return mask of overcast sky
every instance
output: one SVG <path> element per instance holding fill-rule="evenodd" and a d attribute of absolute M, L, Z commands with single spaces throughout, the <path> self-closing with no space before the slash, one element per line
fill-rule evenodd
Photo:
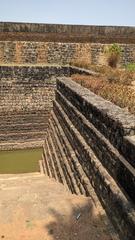
<path fill-rule="evenodd" d="M 135 26 L 135 0 L 0 0 L 0 21 L 25 22 L 50 23 L 77 24 L 100 25 L 116 25 Z"/>

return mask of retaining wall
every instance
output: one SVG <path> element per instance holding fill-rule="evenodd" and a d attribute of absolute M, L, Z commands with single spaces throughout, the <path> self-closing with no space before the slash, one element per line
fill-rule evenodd
<path fill-rule="evenodd" d="M 37 147 L 42 146 L 48 124 L 48 121 L 52 107 L 52 102 L 54 98 L 54 94 L 56 85 L 56 77 L 61 76 L 69 76 L 75 73 L 80 73 L 91 74 L 91 72 L 76 68 L 71 67 L 49 66 L 0 66 L 0 149 L 4 150 L 16 148 L 20 148 Z"/>
<path fill-rule="evenodd" d="M 79 62 L 81 61 L 92 64 L 107 64 L 107 57 L 104 52 L 106 47 L 110 45 L 106 44 L 98 43 L 71 43 L 49 42 L 36 42 L 30 41 L 32 42 L 24 41 L 0 41 L 0 64 L 48 64 L 46 63 L 53 64 L 68 64 L 74 62 Z M 124 64 L 131 63 L 135 61 L 135 44 L 119 44 L 122 50 L 120 64 Z"/>
<path fill-rule="evenodd" d="M 0 66 L 0 149 L 3 150 L 18 148 L 37 147 L 42 146 L 43 141 L 48 123 L 48 119 L 52 108 L 52 100 L 54 99 L 54 95 L 55 81 L 51 80 L 51 76 L 54 74 L 61 77 L 61 68 L 52 67 L 48 68 L 39 67 L 21 66 Z"/>
<path fill-rule="evenodd" d="M 119 107 L 105 100 L 74 82 L 70 79 L 64 78 L 61 79 L 57 79 L 57 88 L 51 116 L 44 145 L 43 154 L 43 166 L 45 174 L 55 179 L 68 186 L 72 193 L 88 195 L 89 197 L 91 186 L 92 185 L 102 204 L 119 234 L 121 240 L 133 240 L 135 235 L 135 168 L 134 156 L 135 152 L 135 117 L 127 113 Z"/>
<path fill-rule="evenodd" d="M 73 61 L 80 61 L 87 62 L 93 64 L 107 64 L 106 57 L 104 53 L 104 49 L 108 44 L 117 43 L 121 46 L 122 50 L 120 64 L 124 64 L 131 63 L 135 61 L 135 27 L 125 27 L 103 26 L 87 26 L 71 25 L 49 24 L 39 24 L 17 23 L 6 23 L 2 22 L 4 23 L 0 23 L 0 64 L 44 64 L 46 63 L 67 64 Z"/>
<path fill-rule="evenodd" d="M 6 40 L 32 41 L 58 42 L 81 42 L 114 43 L 112 42 L 124 43 L 128 44 L 135 43 L 135 27 L 113 26 L 98 26 L 90 25 L 92 26 L 86 25 L 77 25 L 55 24 L 42 24 L 28 23 L 24 23 L 0 22 L 0 39 L 5 41 Z"/>

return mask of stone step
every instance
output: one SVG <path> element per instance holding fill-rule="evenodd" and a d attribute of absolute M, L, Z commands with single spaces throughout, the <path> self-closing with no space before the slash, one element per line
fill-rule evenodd
<path fill-rule="evenodd" d="M 38 123 L 42 123 L 47 121 L 50 115 L 51 114 L 43 114 L 45 115 L 33 116 L 35 115 L 29 116 L 25 116 L 27 115 L 21 116 L 3 116 L 0 120 L 0 125 L 11 124 L 17 124 L 30 123 L 34 123 L 34 122 Z"/>
<path fill-rule="evenodd" d="M 55 167 L 57 172 L 57 177 L 59 181 L 60 182 L 64 184 L 66 187 L 66 182 L 64 174 L 62 169 L 61 166 L 58 156 L 57 151 L 56 153 L 54 142 L 53 144 L 52 140 L 51 138 L 52 149 L 52 153 L 54 157 L 54 162 L 56 163 Z M 43 157 L 44 169 L 45 167 L 47 171 L 46 172 L 48 176 L 51 175 L 47 172 L 49 172 L 48 159 L 47 152 L 46 139 L 45 142 L 43 149 L 44 149 L 43 153 Z M 48 135 L 46 138 L 47 140 Z"/>
<path fill-rule="evenodd" d="M 33 139 L 31 138 L 24 141 L 21 138 L 18 142 L 18 139 L 17 141 L 3 142 L 0 143 L 0 150 L 13 150 L 18 149 L 33 148 L 38 148 L 42 147 L 44 142 L 44 138 L 42 137 L 43 138 L 39 138 Z"/>
<path fill-rule="evenodd" d="M 64 180 L 65 178 L 66 182 L 65 180 L 66 186 L 67 184 L 68 174 L 66 170 L 65 165 L 60 152 L 57 145 L 56 141 L 52 132 L 51 126 L 49 121 L 48 139 L 49 145 L 51 148 L 52 153 L 54 157 L 53 159 L 57 164 L 61 170 L 62 174 L 60 176 L 61 180 L 62 178 L 62 183 L 63 181 L 62 175 L 63 176 L 65 176 Z M 59 177 L 57 174 L 58 178 L 59 178 Z M 57 159 L 56 157 L 57 155 Z M 59 162 L 59 166 L 58 164 Z"/>
<path fill-rule="evenodd" d="M 0 125 L 0 134 L 8 134 L 9 132 L 12 133 L 26 132 L 30 132 L 41 131 L 39 130 L 45 131 L 47 129 L 48 125 L 48 123 L 39 123 L 41 124 L 37 123 L 33 122 L 33 123 L 17 124 L 10 124 L 10 125 L 8 124 Z"/>
<path fill-rule="evenodd" d="M 55 179 L 59 181 L 60 180 L 58 179 L 63 180 L 59 182 L 62 182 L 62 184 L 64 180 L 65 180 L 63 172 L 61 170 L 62 174 L 60 174 L 59 167 L 61 168 L 60 164 L 59 159 L 56 158 L 57 155 L 56 150 L 57 150 L 56 147 L 56 142 L 55 145 L 53 140 L 55 139 L 52 139 L 51 128 L 51 124 L 48 131 L 48 146 L 50 149 L 50 151 L 52 155 L 51 162 L 52 168 L 55 173 Z"/>
<path fill-rule="evenodd" d="M 51 144 L 49 132 L 47 134 L 47 140 L 46 144 L 49 158 L 48 156 L 48 160 L 51 174 L 51 177 L 57 180 L 57 175 L 55 167 L 54 156 L 54 154 L 52 150 L 52 145 Z"/>
<path fill-rule="evenodd" d="M 52 148 L 53 157 L 54 157 L 53 159 L 55 163 L 56 171 L 57 174 L 57 178 L 60 182 L 64 184 L 67 189 L 66 175 L 65 177 L 65 175 L 62 167 L 61 166 L 61 158 L 58 152 L 58 150 L 56 142 L 53 135 L 52 134 L 51 132 L 50 137 L 50 141 Z"/>
<path fill-rule="evenodd" d="M 48 157 L 47 148 L 46 142 L 47 136 L 46 136 L 43 146 L 43 151 L 42 158 L 43 164 L 42 162 L 44 173 L 45 174 L 47 174 L 45 175 L 51 177 L 50 169 L 48 161 Z"/>
<path fill-rule="evenodd" d="M 9 142 L 17 141 L 19 142 L 21 141 L 19 140 L 24 141 L 32 139 L 39 139 L 43 138 L 44 139 L 46 134 L 46 130 L 45 132 L 41 131 L 36 131 L 38 132 L 34 131 L 36 132 L 32 132 L 22 133 L 23 132 L 18 133 L 4 134 L 0 134 L 0 140 L 1 144 L 3 141 L 3 143 L 8 141 Z"/>
<path fill-rule="evenodd" d="M 45 175 L 40 173 L 41 172 L 35 172 L 37 173 L 15 174 L 0 174 L 0 190 L 5 190 L 16 188 L 16 182 L 18 186 L 20 184 L 21 187 L 25 187 L 26 181 L 28 185 L 29 184 L 36 182 L 35 183 L 43 181 Z"/>
<path fill-rule="evenodd" d="M 107 214 L 109 215 L 113 223 L 116 227 L 121 236 L 123 236 L 120 224 L 118 224 L 118 220 L 120 223 L 122 220 L 125 233 L 128 224 L 127 234 L 129 238 L 129 234 L 134 237 L 134 227 L 135 223 L 134 221 L 135 217 L 135 213 L 134 206 L 125 193 L 124 193 L 116 182 L 107 171 L 101 162 L 97 157 L 78 130 L 74 126 L 69 118 L 63 111 L 60 105 L 56 102 L 54 102 L 54 111 L 58 118 L 65 133 L 69 138 L 70 143 L 71 143 L 75 150 L 80 156 L 78 159 L 91 183 L 102 204 L 106 210 Z M 124 239 L 127 239 L 126 235 Z M 122 217 L 125 216 L 125 218 Z"/>
<path fill-rule="evenodd" d="M 30 117 L 30 119 L 34 117 L 38 117 L 42 116 L 40 117 L 47 115 L 48 113 L 48 116 L 51 112 L 50 107 L 48 111 L 47 107 L 43 110 L 37 110 L 37 109 L 34 111 L 30 110 L 32 111 L 13 112 L 4 112 L 0 111 L 0 121 L 3 120 L 3 117 L 8 120 L 9 119 L 10 121 L 10 118 L 13 118 L 17 120 L 18 118 L 18 120 L 23 119 L 27 119 L 25 118 L 29 119 Z"/>
<path fill-rule="evenodd" d="M 27 179 L 33 177 L 37 177 L 35 178 L 40 177 L 43 175 L 39 172 L 32 172 L 30 173 L 26 173 L 12 174 L 0 174 L 0 181 L 1 181 L 5 180 L 3 181 L 18 180 Z"/>
<path fill-rule="evenodd" d="M 3 111 L 3 113 L 1 110 L 0 114 L 1 112 L 0 117 L 1 120 L 2 116 L 8 117 L 10 116 L 14 116 L 15 114 L 15 117 L 24 116 L 30 116 L 37 115 L 35 116 L 43 115 L 45 114 L 44 109 L 33 109 L 35 108 L 31 109 L 31 111 L 27 110 L 26 109 L 24 113 L 24 110 L 22 110 L 15 112 L 17 111 L 12 111 L 12 110 L 7 113 L 8 112 Z M 47 107 L 46 109 L 46 113 L 50 113 L 50 110 L 47 110 Z M 48 104 L 47 106 L 49 106 Z"/>
<path fill-rule="evenodd" d="M 48 171 L 47 167 L 48 169 L 46 158 L 44 154 L 44 151 L 43 151 L 41 160 L 39 161 L 41 161 L 43 173 L 47 176 L 49 176 Z M 44 149 L 44 144 L 43 147 Z"/>
<path fill-rule="evenodd" d="M 46 137 L 44 146 L 43 150 L 44 148 L 44 154 L 46 154 L 47 163 L 48 175 L 50 178 L 53 178 L 52 173 L 51 166 L 52 168 L 51 164 L 51 160 L 52 156 L 50 156 L 51 152 L 50 154 L 48 142 L 48 138 Z"/>
<path fill-rule="evenodd" d="M 65 178 L 68 186 L 69 184 L 71 189 L 72 189 L 72 193 L 78 194 L 82 194 L 82 193 L 78 187 L 78 186 L 75 180 L 74 173 L 73 169 L 71 167 L 69 162 L 70 160 L 65 154 L 62 147 L 60 142 L 59 140 L 60 136 L 56 134 L 56 130 L 53 125 L 52 121 L 50 119 L 50 126 L 53 142 L 53 144 L 55 140 L 55 144 L 56 152 L 59 152 L 59 156 L 61 167 L 63 170 L 63 172 L 66 177 Z"/>
<path fill-rule="evenodd" d="M 127 195 L 131 197 L 131 198 L 135 203 L 135 195 L 132 190 L 133 189 L 135 188 L 135 169 L 118 151 L 110 142 L 110 141 L 106 139 L 104 135 L 99 132 L 93 125 L 92 123 L 91 123 L 67 100 L 61 93 L 57 92 L 56 98 L 61 105 L 64 111 L 68 116 L 71 119 L 72 123 L 77 129 L 85 139 L 87 143 L 92 149 L 96 154 L 98 158 L 109 173 L 115 180 L 117 183 L 121 185 L 121 189 L 123 189 L 124 195 L 126 190 Z M 125 182 L 125 178 L 126 180 L 126 185 Z M 123 172 L 123 174 L 120 173 Z"/>
<path fill-rule="evenodd" d="M 60 157 L 58 153 L 57 154 L 56 141 L 54 141 L 54 137 L 53 136 L 53 140 L 51 135 L 50 132 L 51 127 L 49 123 L 49 127 L 47 133 L 47 137 L 45 142 L 47 143 L 46 150 L 45 147 L 44 145 L 44 152 L 47 151 L 48 154 L 48 149 L 49 147 L 51 151 L 50 151 L 48 156 L 49 158 L 45 157 L 47 158 L 47 161 L 49 165 L 50 170 L 51 172 L 52 164 L 53 164 L 53 167 L 55 162 L 55 164 L 57 179 L 66 186 L 65 176 L 63 172 L 63 170 L 60 163 Z M 54 170 L 54 166 L 53 168 Z M 52 162 L 53 160 L 53 163 Z"/>
<path fill-rule="evenodd" d="M 79 188 L 81 184 L 81 190 L 83 187 L 83 189 L 82 193 L 87 196 L 91 196 L 90 195 L 93 191 L 93 197 L 95 194 L 94 189 L 92 187 L 89 180 L 84 171 L 80 163 L 79 162 L 77 157 L 75 151 L 69 141 L 65 133 L 64 134 L 64 129 L 61 128 L 61 124 L 59 123 L 57 118 L 53 112 L 52 114 L 53 118 L 52 119 L 56 124 L 57 128 L 56 131 L 58 131 L 60 137 L 59 138 L 63 149 L 70 157 L 70 164 L 72 164 L 73 170 L 76 174 L 74 175 L 75 179 L 77 174 L 77 176 L 80 179 L 77 179 L 77 184 L 79 184 Z"/>
<path fill-rule="evenodd" d="M 53 116 L 52 121 L 53 125 L 54 123 L 55 129 L 54 127 L 56 136 L 58 136 L 59 144 L 60 147 L 61 145 L 61 148 L 65 155 L 66 163 L 67 167 L 70 169 L 70 173 L 71 179 L 75 179 L 75 186 L 77 186 L 79 192 L 76 194 L 82 194 L 86 195 L 86 193 L 82 184 L 80 180 L 78 172 L 73 163 L 74 160 L 75 162 L 76 157 L 75 152 L 72 148 L 70 144 L 67 140 L 62 131 L 62 129 L 59 124 L 59 123 L 56 119 L 54 120 L 55 117 L 53 113 L 52 115 Z M 71 151 L 70 153 L 68 150 L 69 148 Z M 64 135 L 64 139 L 63 141 L 63 137 Z M 64 140 L 64 145 L 63 143 Z"/>

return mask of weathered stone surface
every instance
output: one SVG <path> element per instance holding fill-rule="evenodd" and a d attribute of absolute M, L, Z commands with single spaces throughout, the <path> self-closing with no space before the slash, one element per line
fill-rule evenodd
<path fill-rule="evenodd" d="M 54 99 L 54 95 L 56 84 L 56 77 L 69 76 L 74 73 L 95 74 L 92 72 L 77 68 L 65 66 L 66 67 L 55 66 L 51 66 L 0 66 L 0 128 L 0 149 L 7 149 L 27 147 L 35 147 L 37 141 L 37 146 L 42 145 L 46 132 L 48 125 L 48 121 L 52 107 L 52 103 Z"/>
<path fill-rule="evenodd" d="M 57 88 L 86 118 L 93 123 L 94 126 L 99 130 L 115 145 L 119 148 L 121 147 L 123 137 L 129 135 L 135 135 L 135 116 L 130 114 L 123 109 L 106 100 L 105 100 L 99 96 L 96 95 L 85 88 L 83 88 L 79 85 L 74 84 L 74 82 L 69 79 L 65 79 L 63 78 L 62 80 L 58 82 Z"/>
<path fill-rule="evenodd" d="M 135 28 L 133 27 L 113 26 L 101 26 L 75 25 L 53 24 L 44 24 L 22 23 L 17 23 L 1 22 L 0 25 L 0 39 L 17 39 L 23 41 L 23 40 L 32 41 L 33 39 L 37 41 L 43 41 L 41 40 L 53 42 L 51 41 L 58 42 L 95 42 L 110 43 L 114 42 L 125 43 L 135 43 Z"/>
<path fill-rule="evenodd" d="M 109 102 L 104 100 L 93 93 L 67 78 L 57 78 L 57 87 L 55 96 L 55 100 L 53 104 L 53 111 L 50 119 L 43 150 L 43 167 L 45 174 L 56 179 L 68 187 L 72 193 L 81 194 L 88 196 L 90 195 L 91 183 L 108 215 L 119 233 L 120 239 L 125 240 L 129 239 L 133 240 L 135 235 L 135 198 L 134 194 L 135 188 L 135 180 L 134 157 L 135 145 L 134 141 L 135 129 L 135 117 L 126 112 L 120 108 Z"/>
<path fill-rule="evenodd" d="M 109 44 L 116 43 L 120 44 L 122 50 L 121 55 L 120 64 L 125 64 L 130 63 L 135 61 L 135 27 L 93 26 L 65 25 L 55 24 L 39 24 L 17 23 L 5 23 L 0 22 L 0 63 L 25 64 L 40 64 L 51 63 L 67 64 L 73 61 L 81 61 L 93 64 L 106 64 L 107 60 L 104 51 L 105 47 Z"/>
<path fill-rule="evenodd" d="M 37 141 L 37 147 L 39 143 L 42 145 L 47 126 L 48 126 L 48 120 L 52 106 L 52 101 L 54 98 L 55 81 L 51 80 L 47 80 L 50 76 L 48 69 L 44 70 L 44 68 L 20 67 L 0 66 L 0 90 L 1 88 L 0 97 L 0 138 L 1 148 L 6 148 L 8 142 L 16 144 L 17 140 L 24 146 L 27 147 L 32 146 L 28 141 L 35 142 Z M 53 73 L 54 69 L 50 69 Z M 25 140 L 28 144 L 24 144 Z M 9 145 L 13 147 L 13 144 Z M 35 146 L 34 142 L 33 148 Z"/>
<path fill-rule="evenodd" d="M 4 150 L 8 149 L 40 146 L 45 138 L 43 150 L 43 159 L 42 163 L 44 171 L 49 177 L 54 178 L 68 187 L 72 193 L 94 197 L 94 188 L 98 197 L 118 232 L 121 240 L 134 240 L 135 232 L 135 164 L 134 160 L 135 152 L 135 117 L 127 112 L 78 85 L 67 78 L 57 79 L 57 85 L 56 96 L 54 93 L 56 86 L 56 77 L 69 76 L 75 73 L 95 74 L 90 71 L 87 71 L 72 67 L 44 66 L 46 64 L 68 64 L 72 61 L 82 61 L 94 64 L 105 64 L 104 48 L 110 44 L 116 42 L 121 46 L 122 52 L 120 64 L 127 64 L 135 61 L 135 27 L 108 27 L 36 24 L 0 23 L 0 65 L 0 87 L 0 148 Z M 22 66 L 13 66 L 21 63 Z M 52 105 L 53 110 L 51 115 Z"/>
<path fill-rule="evenodd" d="M 72 62 L 81 62 L 93 64 L 107 64 L 107 57 L 105 53 L 104 54 L 104 49 L 109 45 L 105 43 L 82 43 L 78 42 L 76 43 L 70 42 L 72 43 L 58 42 L 36 42 L 32 41 L 0 41 L 0 64 L 48 64 L 46 63 L 53 64 L 68 64 Z M 124 64 L 131 63 L 135 61 L 135 44 L 120 44 L 122 51 L 120 60 L 120 64 Z"/>

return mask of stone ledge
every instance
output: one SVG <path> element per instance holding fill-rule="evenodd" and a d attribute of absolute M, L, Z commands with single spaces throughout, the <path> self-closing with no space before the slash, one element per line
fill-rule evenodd
<path fill-rule="evenodd" d="M 56 102 L 54 102 L 54 112 L 58 119 L 60 124 L 74 149 L 75 153 L 78 157 L 78 160 L 81 164 L 86 174 L 89 178 L 91 183 L 95 190 L 99 198 L 115 226 L 120 233 L 122 240 L 133 239 L 134 234 L 135 216 L 135 212 L 134 205 L 129 199 L 121 190 L 119 186 L 109 174 L 107 170 L 103 166 L 97 157 L 95 152 L 92 151 L 85 141 L 83 137 L 80 133 L 75 127 L 72 121 L 70 120 L 68 115 L 64 113 L 63 108 Z"/>
<path fill-rule="evenodd" d="M 135 135 L 133 136 L 128 136 L 124 137 L 123 144 L 121 147 L 122 147 L 122 151 L 126 157 L 129 161 L 132 166 L 135 167 Z"/>
<path fill-rule="evenodd" d="M 25 140 L 25 143 L 24 141 L 20 141 L 5 143 L 0 143 L 0 150 L 3 151 L 11 150 L 24 149 L 29 149 L 42 147 L 44 142 L 44 141 L 43 137 L 42 139 L 33 139 L 33 142 L 32 139 L 28 141 Z"/>
<path fill-rule="evenodd" d="M 83 114 L 79 111 L 62 95 L 57 91 L 55 97 L 58 105 L 59 103 L 62 109 L 68 116 L 72 123 L 79 132 L 82 135 L 86 142 L 96 154 L 96 155 L 100 161 L 107 170 L 109 173 L 123 189 L 124 189 L 134 202 L 135 202 L 135 196 L 132 190 L 133 189 L 135 188 L 135 172 L 134 168 L 130 164 L 130 160 L 128 164 L 128 159 L 123 158 L 123 156 L 119 153 L 117 149 L 113 147 L 109 141 L 105 138 L 103 134 L 95 128 L 91 122 L 86 119 Z M 125 180 L 126 178 L 126 184 L 125 182 L 124 178 Z M 121 176 L 121 172 L 123 173 Z M 131 155 L 130 153 L 129 156 Z"/>
<path fill-rule="evenodd" d="M 96 95 L 88 89 L 84 88 L 70 79 L 63 78 L 61 79 L 57 79 L 57 87 L 58 91 L 66 97 L 77 109 L 98 129 L 113 145 L 126 159 L 134 168 L 135 166 L 134 158 L 135 154 L 135 142 L 134 138 L 135 132 L 135 116 L 126 112 L 125 110 L 117 106 L 110 102 L 105 100 L 101 97 Z"/>
<path fill-rule="evenodd" d="M 135 135 L 135 116 L 126 112 L 125 111 L 125 110 L 106 100 L 99 96 L 98 96 L 89 90 L 81 86 L 73 81 L 69 78 L 63 78 L 59 79 L 58 77 L 57 82 L 57 87 L 60 92 L 65 95 L 67 99 L 71 101 L 71 102 L 77 109 L 83 113 L 85 117 L 89 120 L 104 134 L 112 141 L 114 141 L 114 143 L 118 145 L 120 144 L 117 138 L 117 134 L 122 138 L 125 136 L 131 135 L 129 136 Z"/>

